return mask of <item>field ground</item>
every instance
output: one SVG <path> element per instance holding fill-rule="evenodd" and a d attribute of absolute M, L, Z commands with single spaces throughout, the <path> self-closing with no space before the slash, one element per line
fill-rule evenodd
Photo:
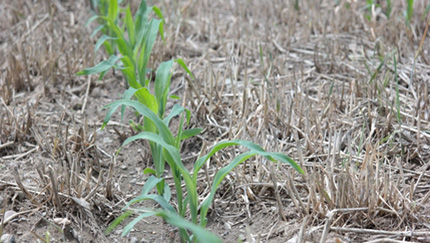
<path fill-rule="evenodd" d="M 203 144 L 205 153 L 216 141 L 235 138 L 250 140 L 271 151 L 283 152 L 298 162 L 307 173 L 301 176 L 287 165 L 272 165 L 260 157 L 247 161 L 227 176 L 220 188 L 210 213 L 208 228 L 227 242 L 430 242 L 430 149 L 430 69 L 429 62 L 430 42 L 423 38 L 427 33 L 426 1 L 415 0 L 410 24 L 405 20 L 406 1 L 393 1 L 390 17 L 386 15 L 387 5 L 366 9 L 363 1 L 302 1 L 296 11 L 294 1 L 217 0 L 153 1 L 165 15 L 166 43 L 156 42 L 150 66 L 155 67 L 162 61 L 182 57 L 197 79 L 192 81 L 178 67 L 173 75 L 171 92 L 183 98 L 178 102 L 192 111 L 191 127 L 205 128 L 201 135 L 185 141 L 183 148 L 186 165 L 191 167 Z M 103 106 L 119 98 L 125 89 L 124 82 L 119 74 L 110 72 L 99 82 L 96 76 L 74 76 L 76 72 L 107 58 L 101 51 L 93 53 L 96 37 L 89 37 L 95 25 L 83 27 L 91 16 L 89 0 L 13 1 L 0 0 L 0 206 L 2 214 L 2 234 L 14 235 L 16 242 L 63 242 L 178 242 L 178 231 L 156 218 L 145 219 L 125 238 L 120 237 L 123 224 L 110 235 L 102 234 L 108 224 L 120 215 L 122 206 L 140 192 L 146 177 L 141 171 L 152 164 L 147 144 L 141 142 L 127 146 L 115 157 L 115 153 L 125 138 L 133 134 L 125 119 L 123 123 L 117 113 L 105 130 L 100 130 L 105 113 Z M 216 154 L 199 180 L 202 200 L 208 193 L 210 181 L 217 170 L 230 161 L 241 149 L 235 148 Z M 128 1 L 135 10 L 140 1 Z M 146 201 L 145 207 L 156 206 Z"/>

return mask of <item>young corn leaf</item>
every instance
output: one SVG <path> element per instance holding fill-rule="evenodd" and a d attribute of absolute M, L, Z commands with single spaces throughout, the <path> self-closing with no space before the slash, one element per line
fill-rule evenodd
<path fill-rule="evenodd" d="M 167 202 L 169 202 L 171 199 L 171 194 L 172 196 L 171 192 L 170 187 L 167 182 L 166 183 L 163 179 L 164 187 L 164 191 L 162 195 Z"/>
<path fill-rule="evenodd" d="M 140 45 L 141 36 L 143 36 L 143 32 L 145 28 L 146 30 L 146 25 L 148 21 L 148 14 L 149 12 L 147 8 L 146 1 L 141 1 L 139 8 L 136 13 L 135 16 L 135 29 L 137 32 L 135 42 L 138 45 Z"/>
<path fill-rule="evenodd" d="M 97 42 L 94 49 L 94 52 L 98 52 L 97 51 L 100 47 L 102 45 L 106 42 L 105 41 L 110 40 L 114 40 L 118 39 L 115 37 L 111 37 L 106 35 L 102 35 L 100 39 Z"/>
<path fill-rule="evenodd" d="M 194 179 L 196 179 L 198 172 L 207 160 L 214 154 L 218 151 L 226 147 L 240 145 L 249 149 L 249 150 L 254 152 L 265 157 L 271 161 L 275 162 L 277 160 L 281 161 L 281 162 L 290 164 L 295 170 L 304 175 L 304 171 L 300 167 L 294 160 L 287 156 L 281 153 L 270 153 L 265 151 L 264 149 L 252 142 L 243 140 L 232 140 L 230 141 L 223 141 L 216 144 L 206 156 L 201 157 L 195 162 L 193 171 Z"/>
<path fill-rule="evenodd" d="M 163 217 L 164 220 L 168 223 L 177 227 L 181 229 L 185 229 L 191 231 L 195 237 L 197 241 L 197 242 L 216 243 L 220 243 L 223 241 L 217 237 L 217 236 L 201 227 L 181 217 L 175 213 L 173 213 L 165 211 L 159 211 L 156 215 Z"/>
<path fill-rule="evenodd" d="M 177 227 L 185 233 L 180 236 L 186 236 L 185 230 L 188 230 L 192 232 L 198 242 L 213 243 L 220 243 L 223 241 L 212 233 L 206 230 L 200 226 L 192 223 L 180 216 L 175 212 L 171 212 L 163 210 L 157 210 L 159 211 L 147 212 L 142 214 L 137 218 L 130 223 L 124 230 L 122 236 L 127 235 L 134 225 L 142 219 L 151 216 L 156 215 L 161 217 L 168 223 L 172 225 Z M 191 242 L 191 238 L 187 237 L 184 240 L 187 242 Z"/>
<path fill-rule="evenodd" d="M 184 119 L 184 115 L 182 112 L 181 118 L 180 120 L 178 129 L 176 139 L 175 147 L 179 149 L 178 150 L 180 149 L 181 137 L 182 137 L 183 127 Z"/>
<path fill-rule="evenodd" d="M 132 87 L 128 88 L 124 93 L 123 92 L 122 99 L 130 100 L 133 96 L 137 90 L 138 89 L 136 89 Z M 121 120 L 123 119 L 126 107 L 124 104 L 122 107 L 121 105 Z"/>
<path fill-rule="evenodd" d="M 142 195 L 146 195 L 148 194 L 153 190 L 155 186 L 163 180 L 162 178 L 157 178 L 153 176 L 150 176 L 146 181 L 142 190 Z"/>
<path fill-rule="evenodd" d="M 108 14 L 108 18 L 112 20 L 114 23 L 117 18 L 119 11 L 118 1 L 116 0 L 110 0 L 109 3 Z"/>
<path fill-rule="evenodd" d="M 134 213 L 131 211 L 126 211 L 112 222 L 104 232 L 105 235 L 107 235 L 111 233 L 120 223 Z"/>
<path fill-rule="evenodd" d="M 125 17 L 125 23 L 127 28 L 128 38 L 130 42 L 132 48 L 134 48 L 135 42 L 135 32 L 133 19 L 130 8 L 131 7 L 127 6 Z"/>
<path fill-rule="evenodd" d="M 157 212 L 153 211 L 154 212 L 149 212 L 143 213 L 133 220 L 125 227 L 124 228 L 122 233 L 121 236 L 122 237 L 126 236 L 133 228 L 135 225 L 136 224 L 144 218 L 152 216 L 157 215 Z"/>
<path fill-rule="evenodd" d="M 99 26 L 94 30 L 90 36 L 90 37 L 94 37 L 97 33 L 105 27 L 104 25 L 101 25 Z M 96 16 L 95 15 L 96 19 L 100 17 Z"/>
<path fill-rule="evenodd" d="M 171 72 L 170 71 L 172 67 L 173 63 L 173 61 L 168 61 L 166 62 L 162 62 L 159 66 L 156 73 L 155 86 L 155 96 L 157 100 L 158 106 L 158 113 L 159 117 L 163 117 L 164 115 L 165 110 L 167 101 L 167 98 L 170 87 Z"/>
<path fill-rule="evenodd" d="M 121 100 L 115 101 L 104 107 L 109 109 L 108 110 L 102 126 L 102 130 L 110 119 L 113 113 L 119 106 L 124 105 L 128 107 L 132 107 L 138 112 L 144 116 L 152 121 L 156 126 L 161 135 L 165 141 L 170 144 L 174 144 L 174 138 L 171 132 L 166 124 L 149 108 L 142 104 L 138 101 L 122 99 Z"/>
<path fill-rule="evenodd" d="M 169 204 L 165 199 L 165 198 L 159 195 L 155 194 L 147 194 L 145 195 L 143 194 L 129 201 L 123 209 L 124 210 L 128 209 L 131 205 L 132 204 L 140 202 L 144 200 L 152 200 L 158 203 L 163 209 L 171 212 L 175 212 L 175 210 L 172 205 Z"/>
<path fill-rule="evenodd" d="M 84 28 L 85 28 L 92 22 L 97 19 L 98 19 L 99 16 L 95 15 L 96 16 L 93 16 L 85 23 Z"/>
<path fill-rule="evenodd" d="M 155 113 L 157 113 L 159 106 L 155 97 L 144 87 L 140 88 L 135 94 L 138 98 L 139 102 L 145 105 L 149 108 Z"/>
<path fill-rule="evenodd" d="M 180 141 L 181 139 L 181 141 L 187 139 L 196 135 L 200 133 L 203 129 L 199 128 L 194 128 L 192 129 L 184 130 L 181 135 Z"/>
<path fill-rule="evenodd" d="M 179 58 L 174 61 L 176 62 L 191 76 L 194 81 L 195 79 L 195 78 L 192 73 L 188 68 L 184 61 L 182 60 L 184 59 Z"/>
<path fill-rule="evenodd" d="M 160 24 L 159 29 L 160 35 L 163 41 L 163 43 L 165 43 L 164 32 L 164 27 L 163 29 L 164 23 L 164 19 L 161 11 L 158 7 L 154 6 L 153 5 L 152 9 L 157 16 L 162 20 L 163 20 Z"/>
<path fill-rule="evenodd" d="M 156 171 L 151 168 L 145 168 L 143 171 L 144 174 L 147 175 L 145 174 L 150 174 L 155 175 L 156 173 Z"/>
<path fill-rule="evenodd" d="M 119 69 L 121 68 L 115 65 L 115 64 L 119 59 L 119 57 L 114 55 L 111 55 L 108 60 L 105 60 L 94 66 L 89 68 L 87 68 L 75 74 L 78 75 L 87 75 L 99 73 L 106 71 L 112 67 L 119 68 Z"/>
<path fill-rule="evenodd" d="M 202 161 L 197 160 L 196 164 L 200 163 L 203 161 L 205 161 L 217 151 L 221 148 L 225 146 L 237 145 L 241 145 L 250 149 L 250 151 L 243 153 L 238 156 L 229 164 L 218 171 L 215 176 L 213 182 L 210 195 L 205 200 L 201 205 L 200 210 L 200 221 L 202 226 L 205 226 L 206 223 L 205 218 L 209 207 L 212 202 L 218 187 L 221 182 L 228 173 L 241 163 L 247 159 L 256 155 L 261 155 L 274 162 L 277 160 L 281 162 L 290 164 L 295 169 L 299 172 L 303 174 L 303 170 L 289 157 L 281 153 L 273 153 L 264 151 L 261 147 L 248 141 L 236 140 L 218 143 L 210 152 L 207 156 L 202 157 Z M 197 174 L 194 174 L 195 179 Z"/>
<path fill-rule="evenodd" d="M 189 125 L 191 114 L 191 112 L 187 109 L 185 110 L 187 117 L 187 125 Z"/>
<path fill-rule="evenodd" d="M 161 21 L 161 20 L 152 19 L 150 22 L 148 29 L 144 37 L 144 42 L 142 43 L 141 58 L 139 58 L 138 64 L 138 68 L 139 72 L 146 73 L 147 64 L 149 60 L 149 57 L 152 51 L 152 49 L 155 43 L 155 40 L 157 36 L 159 25 Z M 145 86 L 142 82 L 144 81 L 140 79 L 140 83 L 144 86 Z M 138 40 L 137 43 L 141 42 L 142 41 Z"/>
<path fill-rule="evenodd" d="M 181 106 L 177 104 L 175 104 L 172 109 L 170 113 L 163 119 L 164 123 L 168 126 L 172 118 L 182 113 L 186 109 Z"/>
<path fill-rule="evenodd" d="M 218 188 L 220 184 L 226 175 L 237 166 L 244 161 L 256 155 L 257 153 L 250 151 L 248 151 L 237 156 L 226 166 L 219 170 L 216 174 L 213 180 L 211 191 L 209 195 L 203 202 L 201 205 L 200 210 L 200 225 L 205 228 L 207 222 L 206 217 L 209 208 L 215 196 L 216 191 Z"/>

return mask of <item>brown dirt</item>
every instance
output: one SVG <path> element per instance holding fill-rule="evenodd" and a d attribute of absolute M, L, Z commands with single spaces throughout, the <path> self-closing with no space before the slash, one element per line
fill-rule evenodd
<path fill-rule="evenodd" d="M 430 50 L 428 39 L 424 40 L 420 54 L 415 56 L 425 32 L 428 17 L 425 13 L 427 1 L 415 0 L 412 22 L 408 28 L 403 15 L 406 3 L 394 1 L 390 19 L 384 13 L 386 5 L 368 12 L 361 1 L 302 1 L 299 10 L 294 10 L 294 1 L 216 0 L 191 1 L 165 2 L 151 1 L 161 8 L 166 18 L 166 43 L 159 42 L 154 46 L 153 68 L 161 61 L 182 57 L 198 80 L 190 82 L 178 67 L 173 76 L 172 88 L 178 96 L 187 98 L 178 101 L 192 111 L 191 126 L 206 128 L 202 134 L 185 142 L 182 149 L 186 164 L 190 168 L 203 143 L 209 148 L 217 141 L 235 138 L 250 140 L 269 150 L 282 152 L 292 157 L 305 169 L 307 175 L 301 176 L 286 165 L 275 165 L 273 173 L 269 163 L 261 157 L 249 160 L 228 175 L 219 189 L 207 228 L 227 242 L 320 242 L 322 238 L 329 242 L 430 242 L 429 169 L 430 111 L 428 54 Z M 115 114 L 105 130 L 99 131 L 105 115 L 104 105 L 119 98 L 125 88 L 121 75 L 110 72 L 99 82 L 96 77 L 74 76 L 76 72 L 106 58 L 101 52 L 93 53 L 95 38 L 89 36 L 95 26 L 83 27 L 91 15 L 88 1 L 19 1 L 0 1 L 0 121 L 0 208 L 2 213 L 12 210 L 19 214 L 4 224 L 2 234 L 12 234 L 18 242 L 34 242 L 49 239 L 53 242 L 130 242 L 134 237 L 139 242 L 178 242 L 178 232 L 158 218 L 148 218 L 138 224 L 128 236 L 121 238 L 121 230 L 127 221 L 106 237 L 103 232 L 130 199 L 139 194 L 146 178 L 141 171 L 152 164 L 149 151 L 143 142 L 137 142 L 123 149 L 114 160 L 114 155 L 124 139 L 133 133 L 126 122 L 121 123 L 119 114 Z M 208 168 L 210 177 L 238 153 L 240 149 L 228 149 L 214 157 Z M 210 187 L 205 176 L 201 176 L 201 198 L 205 197 Z M 140 1 L 128 1 L 135 10 Z M 144 207 L 157 207 L 152 202 L 144 202 Z M 395 55 L 397 63 L 397 79 L 393 59 Z M 128 112 L 124 121 L 134 117 Z"/>

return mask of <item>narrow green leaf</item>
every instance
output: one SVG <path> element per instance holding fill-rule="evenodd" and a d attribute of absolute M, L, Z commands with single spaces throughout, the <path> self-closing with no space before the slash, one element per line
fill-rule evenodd
<path fill-rule="evenodd" d="M 131 211 L 127 211 L 113 221 L 108 227 L 105 231 L 104 234 L 107 235 L 111 233 L 121 222 L 130 216 L 133 212 Z"/>
<path fill-rule="evenodd" d="M 172 144 L 174 144 L 174 138 L 172 134 L 167 126 L 153 111 L 138 101 L 121 99 L 123 100 L 121 100 L 115 101 L 109 104 L 105 107 L 109 109 L 106 115 L 102 128 L 106 125 L 114 111 L 121 105 L 125 105 L 129 107 L 132 107 L 141 114 L 152 121 L 157 127 L 157 128 L 164 139 L 167 143 Z"/>
<path fill-rule="evenodd" d="M 75 74 L 78 75 L 88 75 L 98 73 L 102 73 L 100 72 L 106 71 L 112 67 L 116 67 L 115 64 L 119 59 L 119 57 L 114 55 L 111 55 L 108 60 L 105 60 L 94 66 L 89 68 L 87 68 Z"/>
<path fill-rule="evenodd" d="M 164 123 L 168 126 L 169 125 L 172 118 L 182 113 L 185 109 L 181 106 L 177 104 L 175 104 L 170 112 L 168 116 L 167 116 L 163 119 Z"/>
<path fill-rule="evenodd" d="M 180 147 L 181 139 L 183 130 L 184 116 L 184 115 L 182 112 L 180 123 L 179 121 L 179 125 L 176 139 L 176 143 L 175 145 L 178 149 L 179 151 Z"/>
<path fill-rule="evenodd" d="M 200 133 L 203 129 L 199 128 L 194 128 L 192 129 L 184 130 L 181 135 L 181 139 L 179 140 L 184 140 L 194 136 Z"/>
<path fill-rule="evenodd" d="M 109 3 L 108 14 L 108 18 L 113 21 L 114 23 L 117 18 L 119 11 L 118 1 L 116 0 L 110 0 Z"/>
<path fill-rule="evenodd" d="M 124 228 L 123 233 L 122 231 L 121 237 L 123 237 L 127 235 L 133 228 L 138 222 L 144 218 L 156 215 L 158 213 L 156 212 L 145 212 L 147 213 L 143 213 L 136 218 L 132 221 L 125 227 Z"/>
<path fill-rule="evenodd" d="M 134 47 L 135 43 L 135 32 L 133 18 L 131 13 L 130 6 L 127 6 L 126 10 L 125 19 L 125 23 L 127 28 L 128 38 L 130 42 L 132 48 Z"/>
<path fill-rule="evenodd" d="M 91 33 L 90 37 L 92 38 L 93 37 L 101 30 L 106 26 L 103 25 L 99 25 L 101 26 L 96 27 L 92 33 Z"/>
<path fill-rule="evenodd" d="M 163 20 L 164 19 L 161 11 L 158 7 L 154 6 L 153 5 L 152 9 L 157 16 L 161 19 Z"/>
<path fill-rule="evenodd" d="M 146 21 L 147 23 L 148 13 L 147 8 L 146 1 L 141 1 L 139 8 L 135 15 L 135 30 L 138 32 L 142 32 L 144 28 Z M 139 43 L 136 38 L 136 43 L 139 44 Z"/>
<path fill-rule="evenodd" d="M 206 217 L 209 207 L 211 204 L 215 196 L 216 191 L 224 178 L 228 173 L 241 163 L 251 157 L 256 156 L 254 155 L 258 154 L 252 151 L 251 151 L 240 154 L 240 155 L 235 157 L 232 162 L 218 171 L 215 176 L 212 184 L 211 191 L 209 195 L 203 202 L 201 205 L 200 210 L 200 221 L 202 226 L 205 227 Z"/>
<path fill-rule="evenodd" d="M 162 62 L 159 66 L 156 73 L 155 86 L 155 98 L 157 99 L 158 107 L 158 113 L 159 117 L 163 118 L 166 106 L 168 93 L 169 93 L 170 85 L 170 81 L 171 75 L 170 71 L 172 67 L 173 63 L 173 61 L 168 61 L 166 62 Z"/>
<path fill-rule="evenodd" d="M 158 106 L 156 98 L 144 87 L 140 88 L 135 94 L 138 98 L 139 102 L 143 104 L 149 108 L 155 113 L 157 113 L 158 109 Z"/>
<path fill-rule="evenodd" d="M 134 69 L 132 66 L 129 66 L 121 69 L 122 72 L 125 77 L 129 87 L 132 87 L 138 89 L 142 86 L 136 81 L 136 79 Z"/>
<path fill-rule="evenodd" d="M 187 109 L 185 109 L 185 110 L 187 117 L 187 124 L 188 126 L 190 122 L 191 112 Z"/>
<path fill-rule="evenodd" d="M 150 174 L 155 175 L 156 173 L 156 171 L 151 168 L 145 168 L 143 172 L 145 174 Z"/>
<path fill-rule="evenodd" d="M 153 190 L 155 186 L 163 180 L 162 178 L 157 178 L 153 176 L 150 176 L 146 181 L 142 190 L 142 195 L 146 195 L 148 194 Z"/>
<path fill-rule="evenodd" d="M 256 153 L 265 157 L 269 160 L 275 162 L 275 158 L 281 162 L 290 164 L 295 170 L 304 175 L 304 171 L 300 167 L 294 160 L 287 156 L 280 153 L 274 153 L 266 152 L 264 149 L 252 142 L 243 140 L 232 140 L 230 141 L 223 141 L 216 144 L 206 156 L 201 157 L 195 162 L 194 167 L 193 178 L 196 179 L 197 173 L 208 159 L 214 154 L 218 151 L 226 147 L 239 145 L 243 146 Z"/>
<path fill-rule="evenodd" d="M 189 70 L 187 66 L 183 60 L 184 59 L 179 58 L 174 61 L 176 62 L 190 75 L 193 80 L 195 80 L 195 78 L 191 71 Z"/>
<path fill-rule="evenodd" d="M 385 59 L 382 61 L 381 62 L 375 71 L 372 75 L 369 81 L 368 80 L 368 84 L 372 83 L 372 82 L 376 77 L 377 75 L 380 71 L 385 62 Z"/>
<path fill-rule="evenodd" d="M 171 212 L 175 212 L 175 210 L 172 205 L 169 204 L 165 199 L 165 198 L 159 195 L 155 194 L 143 194 L 133 199 L 127 203 L 123 210 L 128 209 L 129 206 L 135 203 L 142 202 L 140 201 L 147 200 L 152 200 L 158 203 L 163 209 Z"/>
<path fill-rule="evenodd" d="M 160 24 L 159 29 L 160 34 L 163 41 L 165 44 L 164 31 L 164 27 L 163 29 L 164 24 L 164 19 L 161 11 L 158 7 L 154 6 L 153 5 L 152 9 L 157 16 L 162 20 L 163 20 Z"/>
<path fill-rule="evenodd" d="M 114 46 L 113 47 L 112 43 L 115 44 L 115 43 L 107 41 L 106 40 L 103 44 L 107 53 L 107 54 L 112 55 L 116 54 L 115 53 Z"/>
<path fill-rule="evenodd" d="M 89 19 L 85 24 L 84 27 L 85 28 L 92 22 L 98 18 L 100 16 L 94 15 L 96 16 L 93 16 L 90 18 Z"/>
<path fill-rule="evenodd" d="M 140 60 L 142 61 L 138 63 L 139 71 L 142 72 L 146 72 L 147 64 L 154 45 L 157 36 L 159 25 L 161 21 L 162 20 L 158 20 L 152 19 L 149 24 L 148 30 L 146 32 L 143 38 L 143 42 L 142 44 L 143 46 L 140 55 L 144 54 L 143 55 L 143 56 Z M 137 43 L 140 43 L 141 40 L 138 40 Z M 142 80 L 139 81 L 142 83 Z"/>
<path fill-rule="evenodd" d="M 130 87 L 123 93 L 122 98 L 123 99 L 125 99 L 130 100 L 131 98 L 137 90 L 138 89 L 132 88 L 134 87 Z M 121 105 L 121 120 L 123 120 L 124 115 L 126 107 L 124 104 L 122 107 Z M 135 124 L 130 124 L 133 125 Z"/>
<path fill-rule="evenodd" d="M 165 181 L 163 179 L 164 187 L 164 191 L 163 196 L 166 201 L 169 202 L 171 198 L 171 192 L 169 184 Z"/>
<path fill-rule="evenodd" d="M 181 229 L 186 229 L 192 232 L 195 237 L 196 237 L 197 241 L 197 242 L 214 243 L 220 243 L 223 241 L 222 240 L 212 233 L 197 225 L 181 217 L 175 213 L 173 213 L 165 211 L 161 211 L 156 214 L 162 217 L 166 220 L 166 222 Z"/>
<path fill-rule="evenodd" d="M 102 35 L 100 39 L 97 42 L 94 49 L 94 52 L 98 52 L 96 51 L 101 47 L 99 46 L 103 45 L 106 40 L 114 40 L 118 38 L 114 37 L 111 37 L 106 35 Z"/>

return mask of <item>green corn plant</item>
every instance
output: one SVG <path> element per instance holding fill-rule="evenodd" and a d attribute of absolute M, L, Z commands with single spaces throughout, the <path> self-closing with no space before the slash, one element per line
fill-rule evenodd
<path fill-rule="evenodd" d="M 407 0 L 407 8 L 404 14 L 405 15 L 406 23 L 407 26 L 410 27 L 411 20 L 413 16 L 413 6 L 414 0 Z"/>
<path fill-rule="evenodd" d="M 178 105 L 174 107 L 168 116 L 164 119 L 159 118 L 152 110 L 143 104 L 137 101 L 126 99 L 122 99 L 107 105 L 108 111 L 104 124 L 108 121 L 115 110 L 124 106 L 131 108 L 151 120 L 158 130 L 159 134 L 149 131 L 144 131 L 136 135 L 129 138 L 123 143 L 122 147 L 131 142 L 141 139 L 153 142 L 162 147 L 163 156 L 171 168 L 176 193 L 177 209 L 169 203 L 171 195 L 169 185 L 165 183 L 165 195 L 153 194 L 149 193 L 163 180 L 150 175 L 146 182 L 141 195 L 131 200 L 123 209 L 125 213 L 112 223 L 105 233 L 110 232 L 126 218 L 134 213 L 140 214 L 139 216 L 124 228 L 123 236 L 127 234 L 138 221 L 146 217 L 157 215 L 162 217 L 169 223 L 179 228 L 180 236 L 182 242 L 190 242 L 194 241 L 207 242 L 220 242 L 218 238 L 213 236 L 209 237 L 207 232 L 203 230 L 207 223 L 207 215 L 209 208 L 213 201 L 217 190 L 224 177 L 237 166 L 247 159 L 257 155 L 263 156 L 267 160 L 273 162 L 277 161 L 291 165 L 297 172 L 304 173 L 294 160 L 287 156 L 281 153 L 267 152 L 259 146 L 249 141 L 240 140 L 222 141 L 217 144 L 205 155 L 197 159 L 191 172 L 186 169 L 180 156 L 180 141 L 195 134 L 196 132 L 183 131 L 182 125 L 185 121 L 184 112 L 184 108 Z M 245 147 L 247 151 L 240 154 L 224 167 L 218 170 L 214 177 L 209 195 L 200 203 L 197 188 L 197 177 L 204 164 L 217 152 L 229 146 L 239 146 Z M 142 208 L 133 208 L 130 206 L 144 200 L 152 200 L 159 204 L 161 209 L 157 210 Z M 168 126 L 171 118 L 182 114 L 179 128 L 176 136 L 170 131 Z M 187 210 L 188 209 L 190 213 L 190 222 L 185 219 Z M 185 192 L 182 188 L 183 183 L 185 184 Z"/>
<path fill-rule="evenodd" d="M 142 1 L 133 18 L 129 5 L 124 9 L 120 9 L 118 0 L 100 0 L 98 5 L 100 14 L 91 18 L 89 22 L 93 21 L 97 19 L 102 23 L 94 32 L 100 31 L 103 33 L 97 42 L 94 50 L 97 51 L 103 44 L 107 53 L 110 57 L 96 65 L 78 72 L 77 75 L 81 75 L 100 74 L 100 80 L 108 70 L 112 68 L 121 71 L 129 88 L 123 95 L 123 98 L 130 99 L 134 98 L 151 109 L 153 112 L 157 113 L 160 118 L 164 117 L 168 95 L 170 88 L 171 71 L 173 64 L 172 60 L 161 63 L 156 72 L 154 94 L 150 93 L 150 84 L 151 77 L 147 75 L 152 70 L 147 68 L 150 57 L 158 32 L 160 32 L 162 38 L 164 41 L 163 26 L 163 16 L 159 8 L 155 6 L 151 7 L 146 5 L 146 1 Z M 155 168 L 154 173 L 158 178 L 163 174 L 165 162 L 162 153 L 162 148 L 156 143 L 149 141 Z M 157 129 L 151 121 L 145 117 L 143 119 L 143 125 L 131 122 L 131 126 L 138 130 L 151 131 L 157 133 Z M 174 60 L 193 78 L 192 74 L 182 59 Z M 149 19 L 149 14 L 152 10 L 160 19 Z M 125 12 L 124 20 L 118 18 L 120 11 Z M 158 186 L 160 193 L 163 193 L 163 185 L 161 182 Z M 189 130 L 192 132 L 198 130 Z"/>
<path fill-rule="evenodd" d="M 148 86 L 149 80 L 146 75 L 148 71 L 147 66 L 158 33 L 159 31 L 164 41 L 163 15 L 157 6 L 149 7 L 146 5 L 146 1 L 142 1 L 133 18 L 129 5 L 125 9 L 121 9 L 117 0 L 101 0 L 102 3 L 107 4 L 107 10 L 100 11 L 102 15 L 93 16 L 88 22 L 98 20 L 102 23 L 93 33 L 93 35 L 101 30 L 103 34 L 96 43 L 95 48 L 96 52 L 103 44 L 106 51 L 110 56 L 109 59 L 102 62 L 93 67 L 85 69 L 77 73 L 79 75 L 84 75 L 100 73 L 100 80 L 110 68 L 119 69 L 124 76 L 129 86 L 137 89 Z M 148 19 L 150 11 L 155 13 L 160 19 Z M 125 12 L 125 20 L 121 21 L 118 17 L 120 11 Z M 115 55 L 115 45 L 121 55 Z M 114 47 L 111 43 L 115 43 Z M 99 6 L 106 6 L 102 4 Z"/>

